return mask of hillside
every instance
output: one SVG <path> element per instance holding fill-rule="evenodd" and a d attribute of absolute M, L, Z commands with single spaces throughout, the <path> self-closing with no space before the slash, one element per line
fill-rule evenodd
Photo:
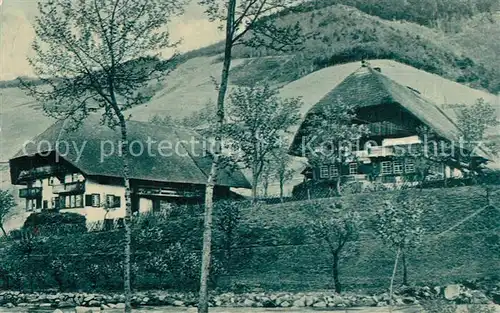
<path fill-rule="evenodd" d="M 258 81 L 267 81 L 282 86 L 281 93 L 287 97 L 302 97 L 304 102 L 301 113 L 305 113 L 314 104 L 346 77 L 360 66 L 360 59 L 370 59 L 373 66 L 380 66 L 385 75 L 403 84 L 413 87 L 451 113 L 453 104 L 462 103 L 469 104 L 482 97 L 500 109 L 500 98 L 484 90 L 498 91 L 495 81 L 500 81 L 500 69 L 496 66 L 486 67 L 480 63 L 493 64 L 500 52 L 499 40 L 485 41 L 485 36 L 500 36 L 500 26 L 492 22 L 488 24 L 477 15 L 456 32 L 450 33 L 408 22 L 386 20 L 343 5 L 328 5 L 321 8 L 291 12 L 276 17 L 279 24 L 292 24 L 299 20 L 304 21 L 305 32 L 314 32 L 315 36 L 306 43 L 303 51 L 287 54 L 278 54 L 273 51 L 252 49 L 239 46 L 235 49 L 230 86 L 249 84 Z M 222 45 L 220 43 L 183 54 L 176 69 L 153 89 L 157 92 L 150 102 L 130 109 L 129 113 L 133 119 L 147 121 L 156 115 L 180 118 L 188 116 L 201 109 L 209 102 L 215 102 L 216 93 L 212 78 L 218 79 L 220 74 Z M 39 104 L 32 101 L 11 83 L 3 83 L 4 88 L 0 88 L 0 161 L 7 161 L 26 141 L 45 130 L 53 121 L 44 115 Z M 10 187 L 7 165 L 3 165 L 0 174 L 0 187 Z M 292 185 L 300 181 L 300 174 L 297 179 Z M 474 90 L 466 85 L 480 88 Z"/>
<path fill-rule="evenodd" d="M 304 45 L 304 50 L 289 54 L 285 54 L 266 49 L 256 49 L 238 46 L 233 54 L 237 58 L 260 58 L 257 62 L 253 61 L 233 70 L 233 81 L 238 84 L 248 84 L 256 80 L 283 83 L 295 80 L 319 69 L 326 67 L 364 59 L 391 59 L 476 88 L 486 89 L 493 93 L 500 92 L 499 68 L 489 59 L 485 59 L 473 44 L 461 46 L 465 37 L 482 38 L 481 30 L 471 26 L 468 34 L 455 33 L 449 34 L 435 28 L 430 28 L 413 23 L 402 21 L 390 21 L 364 13 L 352 7 L 341 5 L 330 5 L 320 9 L 298 10 L 275 17 L 279 25 L 292 25 L 300 21 L 305 33 L 314 34 Z M 197 56 L 216 56 L 224 50 L 220 43 L 186 54 L 186 58 Z M 491 23 L 491 32 L 500 34 L 500 30 L 494 30 L 498 24 Z M 492 47 L 490 54 L 500 53 Z"/>

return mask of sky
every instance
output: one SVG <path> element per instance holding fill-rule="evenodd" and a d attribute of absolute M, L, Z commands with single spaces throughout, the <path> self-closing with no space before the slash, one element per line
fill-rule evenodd
<path fill-rule="evenodd" d="M 34 35 L 31 25 L 37 12 L 37 0 L 0 0 L 0 80 L 10 80 L 22 75 L 31 75 L 30 67 L 26 59 L 31 54 L 31 45 Z M 219 31 L 216 23 L 210 23 L 205 16 L 202 8 L 196 4 L 196 0 L 193 0 L 187 7 L 184 15 L 173 20 L 169 27 L 171 33 L 172 39 L 176 40 L 182 38 L 183 42 L 178 48 L 179 52 L 183 52 L 195 49 L 215 43 L 223 38 L 223 33 Z"/>

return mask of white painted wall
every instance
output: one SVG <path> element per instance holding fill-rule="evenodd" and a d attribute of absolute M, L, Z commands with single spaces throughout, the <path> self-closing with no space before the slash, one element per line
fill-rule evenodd
<path fill-rule="evenodd" d="M 145 213 L 149 212 L 153 210 L 153 202 L 151 199 L 141 198 L 139 200 L 139 212 L 141 213 Z"/>
<path fill-rule="evenodd" d="M 65 209 L 60 212 L 71 212 L 78 213 L 85 216 L 88 222 L 92 222 L 102 220 L 105 218 L 121 218 L 125 216 L 125 189 L 123 186 L 115 185 L 107 185 L 101 184 L 88 178 L 85 182 L 85 195 L 94 194 L 99 194 L 101 203 L 105 203 L 106 195 L 110 195 L 119 196 L 121 199 L 120 203 L 122 207 L 118 208 L 111 209 L 106 217 L 106 210 L 101 207 L 84 206 L 84 208 L 76 209 Z"/>

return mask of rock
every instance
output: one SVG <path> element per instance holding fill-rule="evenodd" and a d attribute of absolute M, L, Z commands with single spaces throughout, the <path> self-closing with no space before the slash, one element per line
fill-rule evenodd
<path fill-rule="evenodd" d="M 98 301 L 96 300 L 92 300 L 88 302 L 88 305 L 91 307 L 100 307 L 100 304 L 102 304 Z"/>
<path fill-rule="evenodd" d="M 456 299 L 460 296 L 461 286 L 456 284 L 454 285 L 448 285 L 444 290 L 444 298 L 451 301 Z"/>
<path fill-rule="evenodd" d="M 63 311 L 59 309 L 57 309 L 52 312 L 54 313 L 63 313 Z"/>
<path fill-rule="evenodd" d="M 173 300 L 173 305 L 179 307 L 184 306 L 184 302 L 179 300 L 175 300 L 174 302 Z"/>
<path fill-rule="evenodd" d="M 10 303 L 5 304 L 4 307 L 9 308 L 14 308 L 15 306 L 15 305 L 9 302 Z"/>
<path fill-rule="evenodd" d="M 243 303 L 244 306 L 247 307 L 251 307 L 255 306 L 255 301 L 249 299 L 245 299 Z"/>
<path fill-rule="evenodd" d="M 407 296 L 408 297 L 404 297 L 401 299 L 404 304 L 415 304 L 417 301 L 415 297 Z"/>
<path fill-rule="evenodd" d="M 117 303 L 115 307 L 117 309 L 124 309 L 125 307 L 125 303 Z"/>
<path fill-rule="evenodd" d="M 319 301 L 321 302 L 318 302 L 314 304 L 313 303 L 313 307 L 321 308 L 325 308 L 327 307 L 327 303 L 323 301 Z"/>
<path fill-rule="evenodd" d="M 293 303 L 293 307 L 305 307 L 306 305 L 306 299 L 307 298 L 303 297 L 299 299 L 294 301 Z"/>
<path fill-rule="evenodd" d="M 306 296 L 305 301 L 305 306 L 310 307 L 308 306 L 312 306 L 316 301 L 316 299 L 314 297 L 310 296 Z"/>
<path fill-rule="evenodd" d="M 62 301 L 58 303 L 57 307 L 60 308 L 64 308 L 75 307 L 75 303 L 72 301 Z"/>
<path fill-rule="evenodd" d="M 280 306 L 283 307 L 290 307 L 292 304 L 288 301 L 284 301 L 280 303 Z"/>

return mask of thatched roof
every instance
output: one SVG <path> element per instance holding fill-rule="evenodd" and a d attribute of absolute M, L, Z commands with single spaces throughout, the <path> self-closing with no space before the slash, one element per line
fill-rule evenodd
<path fill-rule="evenodd" d="M 439 135 L 446 139 L 456 141 L 460 132 L 454 121 L 447 116 L 437 105 L 422 97 L 418 92 L 400 84 L 392 80 L 378 71 L 369 67 L 362 67 L 349 76 L 327 94 L 308 111 L 291 145 L 290 151 L 291 155 L 302 156 L 300 146 L 302 141 L 302 137 L 306 134 L 307 129 L 306 124 L 313 114 L 320 111 L 327 106 L 339 101 L 358 107 L 378 106 L 383 105 L 398 104 L 412 114 Z"/>
<path fill-rule="evenodd" d="M 131 179 L 161 182 L 184 183 L 205 185 L 212 162 L 212 156 L 209 152 L 210 146 L 201 136 L 194 131 L 180 127 L 160 126 L 149 123 L 133 121 L 128 121 L 128 136 L 134 155 L 129 156 L 130 174 Z M 70 148 L 67 154 L 60 157 L 89 176 L 122 177 L 123 160 L 119 156 L 119 149 L 120 133 L 119 128 L 111 129 L 107 126 L 101 124 L 98 116 L 90 116 L 75 131 L 68 120 L 58 121 L 41 134 L 35 137 L 30 144 L 26 145 L 26 149 L 19 151 L 11 160 L 11 165 L 24 158 L 44 151 L 37 151 L 36 144 L 43 141 L 51 143 L 53 152 L 57 142 L 65 142 L 69 143 Z M 217 185 L 239 188 L 251 188 L 250 184 L 240 171 L 225 169 L 219 172 Z M 78 151 L 83 148 L 80 159 L 78 157 Z M 60 145 L 62 155 L 66 147 Z M 143 153 L 139 153 L 141 144 L 144 149 Z M 13 165 L 11 166 L 11 177 L 14 173 Z M 101 158 L 101 154 L 110 155 Z M 18 178 L 12 177 L 13 183 Z M 47 147 L 46 143 L 41 147 Z M 114 146 L 114 154 L 111 147 Z"/>

